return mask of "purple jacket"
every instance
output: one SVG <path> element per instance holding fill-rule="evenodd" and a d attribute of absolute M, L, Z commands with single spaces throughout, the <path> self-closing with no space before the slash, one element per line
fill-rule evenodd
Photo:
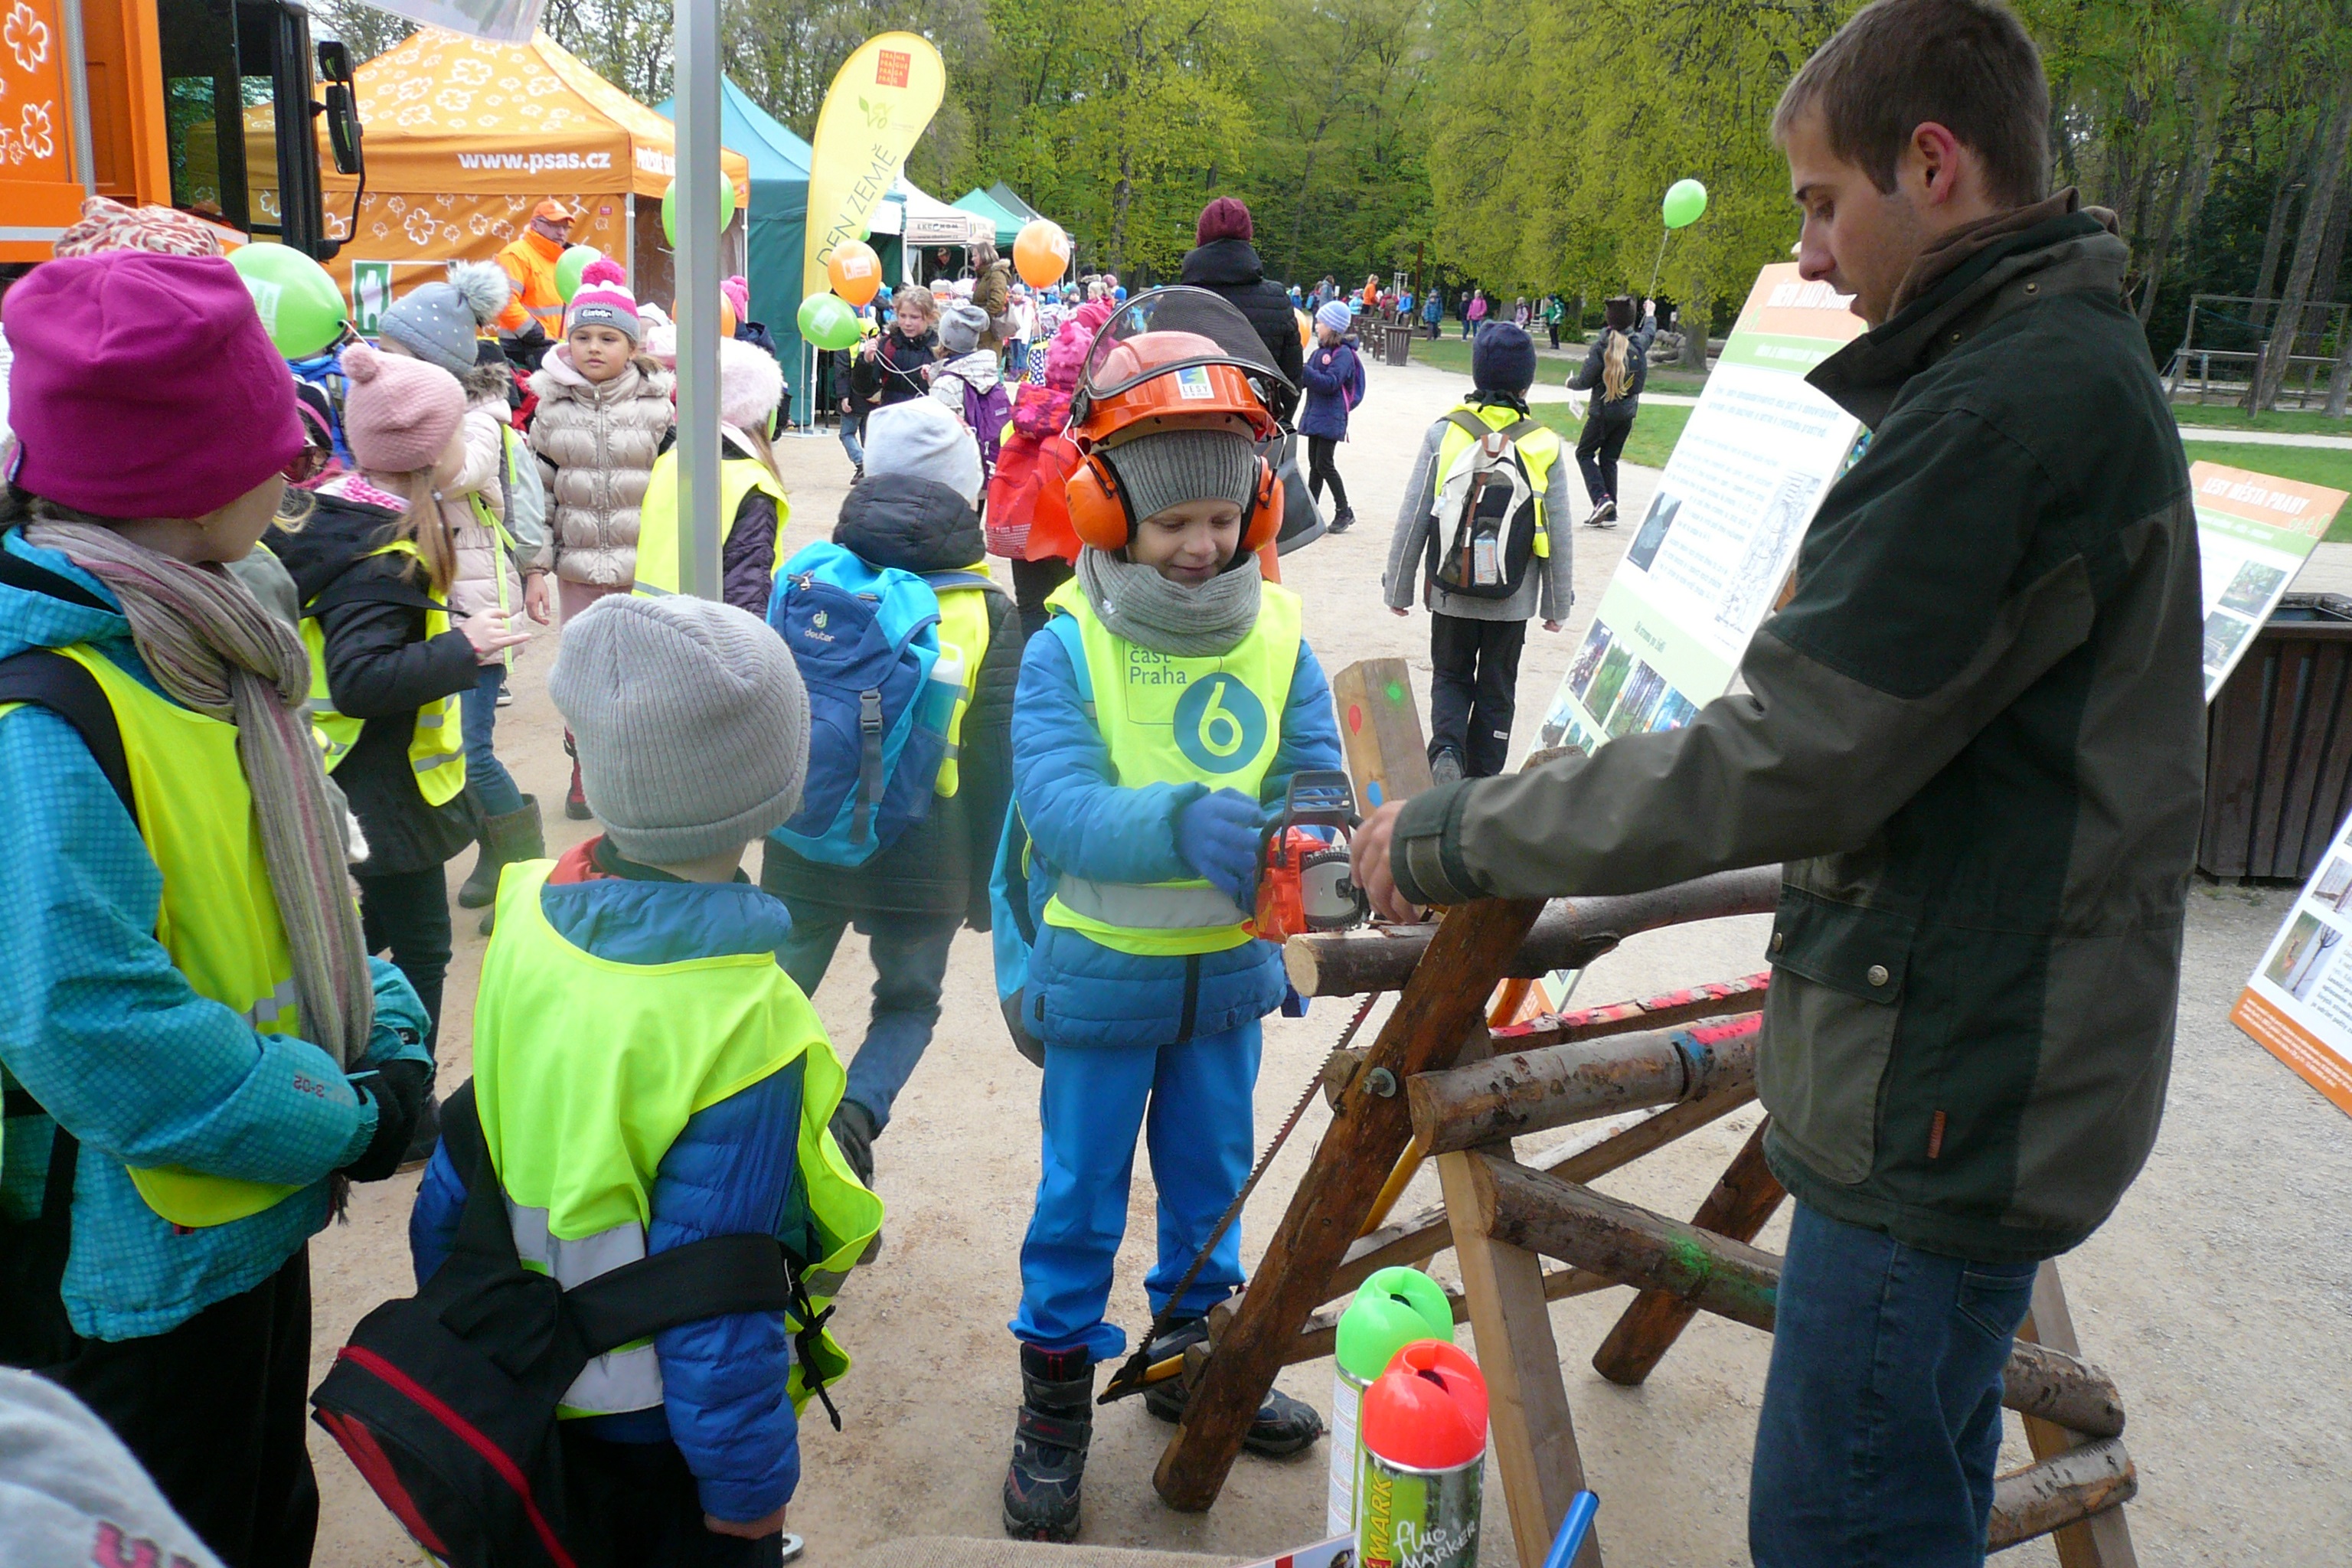
<path fill-rule="evenodd" d="M 1351 341 L 1328 348 L 1317 346 L 1307 353 L 1302 369 L 1307 395 L 1296 427 L 1303 435 L 1338 440 L 1347 437 L 1349 411 L 1364 395 L 1365 378 L 1360 359 Z"/>

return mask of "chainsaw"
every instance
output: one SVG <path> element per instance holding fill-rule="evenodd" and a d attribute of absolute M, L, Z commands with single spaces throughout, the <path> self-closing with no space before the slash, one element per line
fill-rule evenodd
<path fill-rule="evenodd" d="M 1360 822 L 1349 774 L 1338 770 L 1298 770 L 1291 778 L 1281 807 L 1264 831 L 1255 928 L 1260 939 L 1279 942 L 1293 935 L 1343 930 L 1363 923 L 1370 916 L 1368 897 L 1352 880 L 1348 837 Z"/>

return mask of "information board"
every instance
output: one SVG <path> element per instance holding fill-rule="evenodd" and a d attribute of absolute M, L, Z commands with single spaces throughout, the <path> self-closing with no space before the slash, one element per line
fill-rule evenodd
<path fill-rule="evenodd" d="M 2352 964 L 2343 962 L 2352 930 L 2352 819 L 2338 831 L 2231 1012 L 2231 1020 L 2348 1114 L 2352 1114 Z"/>
<path fill-rule="evenodd" d="M 2253 641 L 2253 632 L 2269 617 L 2347 499 L 2347 492 L 2199 460 L 2189 467 L 2201 555 L 2204 691 L 2209 703 Z"/>

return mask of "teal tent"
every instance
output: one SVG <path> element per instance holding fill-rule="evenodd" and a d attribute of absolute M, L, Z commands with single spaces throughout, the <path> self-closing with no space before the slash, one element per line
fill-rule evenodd
<path fill-rule="evenodd" d="M 955 207 L 983 218 L 993 226 L 995 244 L 1000 253 L 1009 257 L 1014 239 L 1028 219 L 1007 209 L 985 190 L 976 187 L 952 204 Z"/>
<path fill-rule="evenodd" d="M 798 335 L 795 317 L 804 292 L 802 284 L 812 146 L 773 118 L 730 79 L 722 79 L 721 143 L 743 154 L 750 163 L 751 199 L 748 216 L 748 279 L 754 319 L 770 329 L 793 390 L 788 422 L 804 426 L 812 421 L 815 360 Z M 659 107 L 664 115 L 673 114 L 674 99 Z"/>
<path fill-rule="evenodd" d="M 1040 218 L 1044 216 L 1026 203 L 1005 183 L 1000 180 L 988 186 L 985 194 L 1000 206 L 1024 223 Z"/>

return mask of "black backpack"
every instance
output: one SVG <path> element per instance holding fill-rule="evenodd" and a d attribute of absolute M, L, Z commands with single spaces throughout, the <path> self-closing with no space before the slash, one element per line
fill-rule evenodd
<path fill-rule="evenodd" d="M 1458 458 L 1452 472 L 1434 474 L 1427 569 L 1431 581 L 1450 594 L 1479 598 L 1508 599 L 1519 590 L 1535 552 L 1538 500 L 1517 442 L 1543 426 L 1527 417 L 1497 431 L 1469 412 L 1458 408 L 1444 417 L 1471 436 L 1473 444 Z"/>
<path fill-rule="evenodd" d="M 604 1563 L 603 1543 L 572 1528 L 556 1408 L 562 1396 L 593 1356 L 676 1325 L 737 1312 L 797 1310 L 802 1359 L 823 1320 L 810 1310 L 796 1268 L 780 1241 L 755 1234 L 714 1237 L 631 1263 L 568 1290 L 519 1261 L 502 1191 L 487 1155 L 471 1081 L 441 1107 L 441 1139 L 467 1191 L 455 1247 L 415 1297 L 383 1304 L 362 1320 L 312 1398 L 316 1417 L 416 1542 L 452 1568 L 586 1568 Z"/>

